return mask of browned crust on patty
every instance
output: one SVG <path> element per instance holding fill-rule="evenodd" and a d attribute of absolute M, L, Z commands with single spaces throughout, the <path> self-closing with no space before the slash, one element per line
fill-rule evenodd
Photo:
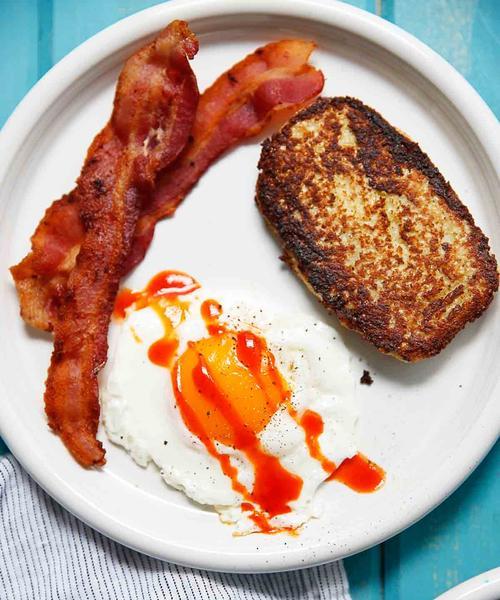
<path fill-rule="evenodd" d="M 335 313 L 343 325 L 358 332 L 381 351 L 408 361 L 419 360 L 439 353 L 466 324 L 480 316 L 490 303 L 498 286 L 497 264 L 486 238 L 449 184 L 418 145 L 399 132 L 374 110 L 353 98 L 321 98 L 292 119 L 276 134 L 264 142 L 259 165 L 256 199 L 260 211 L 284 247 L 284 259 L 328 310 Z"/>

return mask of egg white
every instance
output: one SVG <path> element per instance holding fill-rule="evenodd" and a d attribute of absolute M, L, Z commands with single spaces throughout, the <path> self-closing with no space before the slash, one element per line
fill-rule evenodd
<path fill-rule="evenodd" d="M 120 324 L 111 349 L 111 357 L 103 373 L 101 383 L 101 404 L 105 429 L 110 440 L 124 447 L 139 465 L 146 467 L 151 460 L 157 465 L 164 480 L 200 504 L 215 507 L 224 522 L 235 524 L 235 532 L 247 533 L 255 530 L 255 526 L 241 510 L 242 496 L 233 490 L 230 479 L 223 474 L 218 460 L 209 454 L 203 444 L 186 427 L 176 406 L 169 371 L 152 363 L 148 357 L 148 347 L 163 335 L 163 327 L 157 312 L 148 307 L 137 311 L 128 309 L 126 319 Z M 177 330 L 179 338 L 179 354 L 186 350 L 187 342 L 208 336 L 200 312 L 201 303 L 209 297 L 220 301 L 224 311 L 220 320 L 235 330 L 251 329 L 265 338 L 276 359 L 277 365 L 292 391 L 292 404 L 300 415 L 306 408 L 317 412 L 323 418 L 324 430 L 319 440 L 322 453 L 337 465 L 357 452 L 356 427 L 358 412 L 348 352 L 331 327 L 306 315 L 279 310 L 264 298 L 234 289 L 209 293 L 199 290 L 182 298 L 191 303 L 187 317 Z M 291 503 L 292 512 L 271 518 L 271 525 L 297 527 L 321 512 L 314 500 L 317 489 L 328 476 L 319 462 L 310 456 L 302 429 L 284 409 L 279 409 L 259 435 L 262 446 L 268 453 L 279 457 L 283 467 L 303 478 L 303 485 L 299 498 Z M 243 453 L 218 443 L 218 450 L 229 455 L 233 465 L 237 467 L 239 481 L 251 489 L 253 482 L 253 469 Z"/>

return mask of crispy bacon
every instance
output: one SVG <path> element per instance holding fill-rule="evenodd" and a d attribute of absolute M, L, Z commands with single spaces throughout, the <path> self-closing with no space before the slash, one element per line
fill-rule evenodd
<path fill-rule="evenodd" d="M 127 61 L 119 77 L 111 119 L 90 147 L 83 169 L 74 192 L 57 207 L 59 211 L 73 203 L 78 206 L 80 219 L 84 233 L 74 267 L 70 273 L 53 322 L 54 349 L 46 383 L 45 404 L 49 424 L 60 436 L 77 461 L 84 466 L 103 465 L 105 452 L 96 437 L 99 415 L 97 374 L 106 361 L 108 326 L 116 294 L 143 200 L 151 194 L 157 172 L 171 163 L 179 154 L 185 145 L 194 120 L 198 98 L 196 80 L 188 62 L 198 50 L 197 40 L 183 21 L 174 21 L 151 43 L 136 53 Z"/>
<path fill-rule="evenodd" d="M 52 323 L 58 300 L 65 290 L 68 275 L 74 265 L 84 234 L 84 229 L 80 216 L 76 190 L 53 202 L 44 215 L 31 239 L 32 247 L 31 252 L 17 265 L 10 269 L 16 285 L 22 317 L 26 323 L 36 328 L 48 331 L 52 330 Z"/>
<path fill-rule="evenodd" d="M 156 223 L 162 218 L 172 215 L 179 204 L 209 166 L 224 152 L 243 139 L 259 134 L 275 113 L 292 107 L 296 109 L 319 94 L 323 88 L 324 80 L 322 73 L 306 63 L 315 47 L 315 43 L 298 40 L 283 40 L 258 49 L 219 77 L 201 96 L 189 144 L 180 156 L 160 177 L 150 203 L 143 208 L 137 226 L 131 251 L 127 260 L 125 271 L 129 271 L 142 260 L 152 240 Z"/>
<path fill-rule="evenodd" d="M 126 266 L 127 272 L 141 261 L 152 239 L 156 221 L 171 214 L 204 172 L 217 157 L 241 140 L 260 132 L 274 113 L 291 108 L 296 109 L 322 91 L 323 75 L 306 63 L 315 46 L 312 42 L 287 40 L 267 45 L 255 51 L 218 78 L 201 96 L 189 146 L 159 180 L 157 189 L 143 208 Z M 79 215 L 78 205 L 73 192 L 51 205 L 32 238 L 32 252 L 12 270 L 19 296 L 22 316 L 26 322 L 40 329 L 51 330 L 58 304 L 63 296 L 68 275 L 73 267 L 84 234 Z"/>

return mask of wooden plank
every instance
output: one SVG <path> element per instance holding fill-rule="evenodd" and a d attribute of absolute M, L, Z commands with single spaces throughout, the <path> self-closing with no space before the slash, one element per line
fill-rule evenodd
<path fill-rule="evenodd" d="M 38 46 L 37 50 L 38 58 L 37 62 L 38 70 L 38 78 L 42 77 L 54 64 L 52 48 L 52 31 L 53 13 L 52 0 L 38 0 L 37 4 L 38 26 Z"/>
<path fill-rule="evenodd" d="M 392 4 L 393 19 L 396 24 L 411 33 L 430 46 L 459 70 L 463 75 L 469 76 L 471 68 L 471 43 L 473 19 L 477 4 L 477 0 L 427 0 L 423 2 L 406 2 L 402 0 L 390 0 L 387 4 L 389 8 Z M 386 4 L 386 0 L 382 4 Z"/>
<path fill-rule="evenodd" d="M 350 591 L 353 600 L 381 600 L 383 597 L 383 575 L 381 557 L 382 546 L 375 547 L 344 560 L 344 565 L 348 575 Z"/>
<path fill-rule="evenodd" d="M 119 20 L 143 9 L 158 4 L 158 0 L 99 0 L 87 0 L 83 1 L 73 0 L 53 0 L 54 27 L 53 46 L 54 60 L 58 61 L 75 47 L 96 33 Z"/>
<path fill-rule="evenodd" d="M 344 2 L 351 5 L 365 10 L 369 12 L 376 13 L 377 0 L 341 0 Z"/>
<path fill-rule="evenodd" d="M 2 51 L 2 59 L 0 63 L 0 80 L 2 84 L 2 92 L 0 96 L 0 127 L 4 123 L 19 101 L 38 79 L 37 49 L 38 37 L 37 4 L 34 0 L 0 0 L 0 36 Z"/>
<path fill-rule="evenodd" d="M 488 104 L 499 119 L 500 117 L 500 90 L 499 79 L 500 35 L 500 2 L 496 0 L 480 0 L 477 6 L 472 26 L 470 58 L 471 62 L 470 73 L 467 78 Z"/>

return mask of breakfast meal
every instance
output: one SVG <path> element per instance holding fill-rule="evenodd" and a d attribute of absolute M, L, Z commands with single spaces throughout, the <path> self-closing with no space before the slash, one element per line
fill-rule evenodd
<path fill-rule="evenodd" d="M 53 333 L 54 347 L 45 387 L 45 408 L 49 425 L 82 467 L 97 467 L 105 464 L 105 450 L 96 435 L 101 420 L 109 439 L 126 450 L 138 465 L 155 464 L 165 482 L 200 504 L 212 507 L 237 534 L 295 532 L 321 511 L 316 492 L 327 480 L 341 483 L 360 493 L 380 489 L 386 473 L 358 450 L 357 431 L 359 413 L 350 353 L 330 326 L 309 315 L 292 311 L 264 290 L 229 281 L 212 286 L 182 271 L 162 270 L 142 290 L 119 289 L 121 279 L 144 259 L 159 220 L 171 215 L 218 156 L 277 121 L 295 115 L 263 144 L 256 193 L 257 206 L 284 249 L 284 260 L 328 310 L 381 351 L 409 362 L 431 357 L 441 351 L 462 328 L 485 311 L 498 287 L 497 265 L 486 238 L 450 186 L 421 149 L 361 101 L 350 98 L 317 98 L 323 89 L 324 74 L 308 62 L 316 44 L 301 40 L 282 40 L 262 46 L 222 74 L 200 95 L 190 61 L 198 51 L 198 41 L 185 22 L 176 20 L 126 61 L 118 80 L 111 118 L 90 146 L 75 188 L 50 205 L 31 239 L 31 252 L 12 269 L 23 320 L 30 326 Z M 368 386 L 374 381 L 366 369 L 359 382 Z"/>
<path fill-rule="evenodd" d="M 264 143 L 260 160 L 256 198 L 259 209 L 284 248 L 284 260 L 328 310 L 336 314 L 343 325 L 358 332 L 381 351 L 406 361 L 415 361 L 438 354 L 466 324 L 480 316 L 487 308 L 498 288 L 497 263 L 489 248 L 487 239 L 445 179 L 419 147 L 387 122 L 375 111 L 354 98 L 321 98 L 293 118 L 276 134 Z"/>
<path fill-rule="evenodd" d="M 84 466 L 103 465 L 105 451 L 96 437 L 99 415 L 97 374 L 106 361 L 108 326 L 120 278 L 141 260 L 151 240 L 157 220 L 172 213 L 184 196 L 213 161 L 238 141 L 261 131 L 273 114 L 302 104 L 316 96 L 323 87 L 323 74 L 306 63 L 315 45 L 297 40 L 277 42 L 261 48 L 221 76 L 202 96 L 197 109 L 198 93 L 195 79 L 187 61 L 197 50 L 197 42 L 185 23 L 176 20 L 150 44 L 127 61 L 119 79 L 112 118 L 92 144 L 75 190 L 51 205 L 32 237 L 32 251 L 11 270 L 19 296 L 22 318 L 31 326 L 54 332 L 54 351 L 46 385 L 45 404 L 50 427 L 59 434 L 74 457 Z M 166 167 L 177 157 L 175 170 L 170 174 Z"/>

